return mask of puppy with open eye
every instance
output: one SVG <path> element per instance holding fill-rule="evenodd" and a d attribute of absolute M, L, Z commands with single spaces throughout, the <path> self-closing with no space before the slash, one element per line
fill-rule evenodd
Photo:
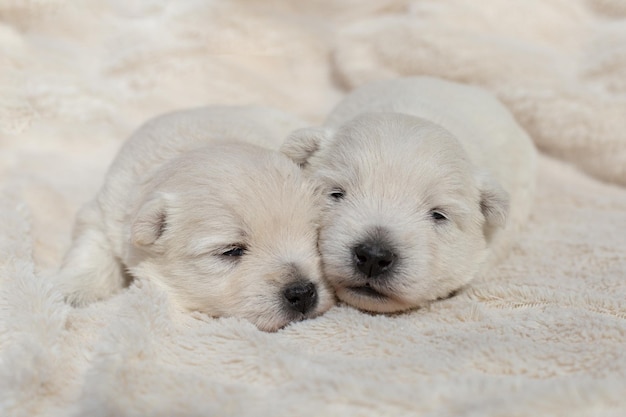
<path fill-rule="evenodd" d="M 350 93 L 332 112 L 322 127 L 297 130 L 283 144 L 282 151 L 302 166 L 307 173 L 325 186 L 328 200 L 322 217 L 319 244 L 326 276 L 336 291 L 339 299 L 358 308 L 374 312 L 395 312 L 418 307 L 453 293 L 484 272 L 505 254 L 512 237 L 528 217 L 534 189 L 536 151 L 530 139 L 506 109 L 493 97 L 481 89 L 427 77 L 416 77 L 371 83 Z"/>
<path fill-rule="evenodd" d="M 74 232 L 74 239 L 56 280 L 67 300 L 75 305 L 83 305 L 109 297 L 124 287 L 133 278 L 149 279 L 161 285 L 182 309 L 201 311 L 213 316 L 233 316 L 248 319 L 262 330 L 274 331 L 293 321 L 316 316 L 331 307 L 333 297 L 322 276 L 317 244 L 318 196 L 297 165 L 282 154 L 252 144 L 270 144 L 277 138 L 301 124 L 278 110 L 255 107 L 208 107 L 168 114 L 149 121 L 132 135 L 116 157 L 97 196 L 79 212 Z"/>

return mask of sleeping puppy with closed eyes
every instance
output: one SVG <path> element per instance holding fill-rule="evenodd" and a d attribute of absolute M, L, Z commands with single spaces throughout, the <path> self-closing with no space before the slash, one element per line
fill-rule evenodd
<path fill-rule="evenodd" d="M 152 280 L 165 289 L 177 305 L 186 310 L 203 312 L 213 316 L 232 316 L 248 319 L 261 330 L 274 331 L 291 322 L 319 315 L 330 307 L 334 298 L 323 279 L 317 246 L 318 196 L 297 165 L 280 153 L 262 148 L 254 144 L 267 145 L 300 125 L 296 119 L 276 110 L 257 107 L 207 107 L 168 114 L 149 121 L 130 137 L 110 167 L 101 190 L 78 214 L 72 243 L 55 281 L 69 302 L 77 307 L 105 299 L 120 291 L 133 278 Z"/>
<path fill-rule="evenodd" d="M 327 278 L 336 291 L 338 298 L 348 304 L 371 312 L 396 312 L 423 306 L 434 300 L 447 297 L 485 272 L 504 255 L 512 239 L 528 216 L 534 191 L 536 152 L 531 140 L 506 109 L 493 97 L 482 89 L 427 77 L 415 77 L 371 83 L 350 93 L 332 112 L 323 126 L 296 130 L 283 144 L 282 151 L 303 167 L 306 174 L 323 184 L 327 200 L 321 222 L 319 245 Z"/>

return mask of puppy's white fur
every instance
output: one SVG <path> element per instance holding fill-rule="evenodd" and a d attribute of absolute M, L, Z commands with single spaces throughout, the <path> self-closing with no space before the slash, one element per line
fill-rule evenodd
<path fill-rule="evenodd" d="M 416 77 L 372 83 L 352 92 L 331 113 L 323 127 L 297 130 L 283 144 L 282 151 L 304 167 L 305 171 L 323 184 L 329 197 L 321 223 L 320 244 L 325 273 L 341 300 L 359 308 L 376 312 L 393 312 L 421 306 L 433 300 L 447 296 L 468 283 L 504 254 L 513 234 L 518 230 L 528 216 L 534 188 L 536 151 L 530 139 L 504 107 L 493 97 L 481 89 L 427 77 Z M 381 259 L 376 273 L 369 264 L 363 266 L 369 255 L 359 252 L 364 243 L 375 260 Z"/>
<path fill-rule="evenodd" d="M 73 242 L 56 280 L 68 300 L 75 305 L 82 305 L 109 297 L 125 286 L 131 277 L 150 279 L 163 286 L 177 303 L 185 309 L 202 311 L 214 316 L 234 316 L 246 318 L 264 330 L 275 330 L 292 321 L 317 315 L 329 308 L 333 297 L 323 280 L 317 246 L 318 197 L 296 164 L 278 152 L 267 150 L 252 144 L 270 144 L 278 137 L 301 125 L 298 120 L 276 110 L 256 107 L 208 107 L 167 114 L 147 122 L 124 145 L 107 174 L 104 185 L 93 201 L 78 213 Z M 295 297 L 313 297 L 298 308 L 284 291 L 295 285 Z"/>

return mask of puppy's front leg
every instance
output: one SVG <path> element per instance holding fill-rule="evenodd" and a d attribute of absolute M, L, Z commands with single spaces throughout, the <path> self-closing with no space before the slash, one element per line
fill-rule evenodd
<path fill-rule="evenodd" d="M 64 260 L 61 268 L 58 274 L 54 279 L 68 302 L 75 306 L 82 306 L 92 302 L 107 298 L 122 289 L 126 282 L 126 275 L 122 264 L 114 255 L 110 242 L 103 230 L 104 224 L 99 208 L 93 203 L 84 207 L 78 214 L 72 245 Z"/>

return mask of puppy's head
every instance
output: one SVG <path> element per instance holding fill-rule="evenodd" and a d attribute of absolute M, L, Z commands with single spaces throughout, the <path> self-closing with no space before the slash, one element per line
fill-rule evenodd
<path fill-rule="evenodd" d="M 430 301 L 447 296 L 467 283 L 475 276 L 486 256 L 490 238 L 494 231 L 503 226 L 508 212 L 508 195 L 488 174 L 475 169 L 458 140 L 440 126 L 416 117 L 394 113 L 377 113 L 359 116 L 335 131 L 322 128 L 305 129 L 294 132 L 283 145 L 282 151 L 303 167 L 306 172 L 323 185 L 327 199 L 321 222 L 319 245 L 326 275 L 342 301 L 362 309 L 377 312 L 395 312 L 421 306 Z"/>
<path fill-rule="evenodd" d="M 181 156 L 161 169 L 154 178 L 144 185 L 146 193 L 130 225 L 131 259 L 129 270 L 132 275 L 146 277 L 162 284 L 178 303 L 186 309 L 202 311 L 214 316 L 234 316 L 248 319 L 262 330 L 274 331 L 293 321 L 315 316 L 330 308 L 333 298 L 322 277 L 317 244 L 318 196 L 296 165 L 282 154 L 245 144 L 219 144 Z"/>

